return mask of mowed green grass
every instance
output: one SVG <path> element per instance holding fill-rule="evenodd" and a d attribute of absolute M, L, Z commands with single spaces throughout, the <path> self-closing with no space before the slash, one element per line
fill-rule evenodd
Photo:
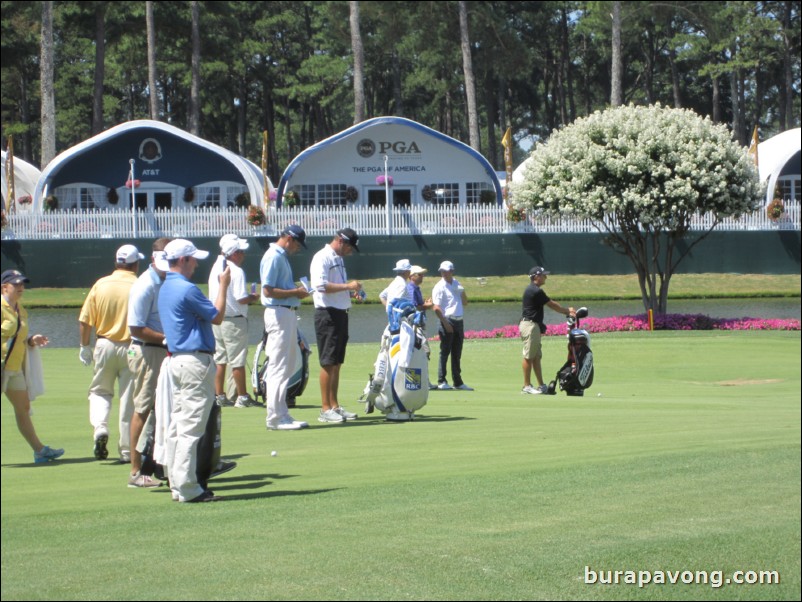
<path fill-rule="evenodd" d="M 800 332 L 662 332 L 595 335 L 596 381 L 585 397 L 522 396 L 518 340 L 468 341 L 464 354 L 464 377 L 476 392 L 434 392 L 414 423 L 389 424 L 376 414 L 342 426 L 318 424 L 317 368 L 294 416 L 311 422 L 303 432 L 266 432 L 263 409 L 223 409 L 223 452 L 240 466 L 211 483 L 224 502 L 199 506 L 171 503 L 169 492 L 127 489 L 127 466 L 93 461 L 85 395 L 91 373 L 78 362 L 77 350 L 44 350 L 48 395 L 35 402 L 35 423 L 44 442 L 67 448 L 63 462 L 34 467 L 32 455 L 17 432 L 9 403 L 2 405 L 2 599 L 464 599 L 641 599 L 798 600 L 800 596 Z M 585 566 L 596 571 L 722 571 L 725 580 L 736 571 L 777 571 L 779 585 L 585 585 Z M 352 345 L 342 372 L 341 402 L 352 411 L 375 357 L 376 345 Z M 565 355 L 565 340 L 552 336 L 545 341 L 545 373 L 551 378 Z"/>

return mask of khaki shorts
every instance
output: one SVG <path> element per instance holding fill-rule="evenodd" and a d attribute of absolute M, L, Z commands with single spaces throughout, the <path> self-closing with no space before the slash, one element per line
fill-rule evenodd
<path fill-rule="evenodd" d="M 132 344 L 131 344 L 128 351 L 128 363 L 132 376 L 132 382 L 134 411 L 139 414 L 144 414 L 154 409 L 157 383 L 161 365 L 167 354 L 167 349 L 151 346 Z"/>
<path fill-rule="evenodd" d="M 247 364 L 248 341 L 248 320 L 244 317 L 227 318 L 219 325 L 212 325 L 215 341 L 214 363 L 220 365 L 227 365 L 233 368 L 243 367 Z"/>
<path fill-rule="evenodd" d="M 14 391 L 28 391 L 24 374 L 22 371 L 2 370 L 2 391 L 4 394 L 7 390 Z"/>
<path fill-rule="evenodd" d="M 541 333 L 539 325 L 534 322 L 526 320 L 522 320 L 519 325 L 520 335 L 523 342 L 523 357 L 527 359 L 537 359 L 542 357 Z"/>

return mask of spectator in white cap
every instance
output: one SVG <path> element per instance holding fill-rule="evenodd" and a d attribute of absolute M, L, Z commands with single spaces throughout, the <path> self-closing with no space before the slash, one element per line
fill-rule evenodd
<path fill-rule="evenodd" d="M 128 348 L 131 338 L 128 322 L 128 304 L 130 291 L 137 278 L 139 263 L 144 257 L 134 245 L 126 244 L 117 250 L 115 256 L 115 270 L 111 275 L 101 278 L 93 285 L 84 303 L 79 316 L 80 348 L 79 359 L 86 366 L 95 363 L 92 381 L 88 393 L 90 423 L 93 427 L 94 457 L 98 460 L 104 460 L 108 457 L 109 419 L 116 380 L 120 405 L 118 450 L 120 463 L 130 463 L 130 425 L 133 412 L 132 378 L 127 359 Z M 96 337 L 94 353 L 91 346 L 91 333 L 94 328 Z"/>
<path fill-rule="evenodd" d="M 398 299 L 405 299 L 411 302 L 412 300 L 408 285 L 411 272 L 412 266 L 408 259 L 399 259 L 393 269 L 396 274 L 394 280 L 378 295 L 385 308 L 389 302 Z"/>
<path fill-rule="evenodd" d="M 216 344 L 214 357 L 216 366 L 215 387 L 217 405 L 242 408 L 262 405 L 252 398 L 247 390 L 245 368 L 247 362 L 248 340 L 248 306 L 260 299 L 255 290 L 249 290 L 245 274 L 241 266 L 245 259 L 245 252 L 249 247 L 248 242 L 234 234 L 226 234 L 220 240 L 220 253 L 210 271 L 208 282 L 209 299 L 216 299 L 219 288 L 219 276 L 228 264 L 230 269 L 231 279 L 226 298 L 225 316 L 221 324 L 212 326 Z M 230 367 L 236 391 L 236 401 L 229 401 L 226 394 L 226 367 Z"/>
<path fill-rule="evenodd" d="M 433 288 L 432 295 L 433 308 L 440 322 L 438 332 L 440 339 L 440 348 L 437 389 L 442 390 L 457 389 L 467 391 L 474 390 L 463 382 L 461 372 L 461 360 L 464 338 L 464 306 L 469 302 L 464 288 L 453 275 L 455 270 L 454 263 L 446 260 L 441 263 L 439 267 L 441 279 Z M 447 378 L 447 365 L 451 357 L 451 371 L 453 386 L 449 385 Z"/>
<path fill-rule="evenodd" d="M 214 502 L 221 498 L 199 483 L 197 471 L 199 442 L 206 429 L 214 402 L 214 387 L 215 369 L 213 356 L 215 344 L 212 325 L 222 323 L 225 316 L 226 296 L 230 280 L 230 267 L 226 266 L 220 275 L 218 293 L 213 303 L 190 280 L 200 260 L 206 259 L 210 253 L 197 249 L 189 240 L 177 239 L 165 246 L 165 254 L 169 271 L 159 293 L 158 306 L 170 357 L 169 370 L 172 394 L 172 410 L 164 444 L 167 470 L 173 499 L 182 502 Z"/>

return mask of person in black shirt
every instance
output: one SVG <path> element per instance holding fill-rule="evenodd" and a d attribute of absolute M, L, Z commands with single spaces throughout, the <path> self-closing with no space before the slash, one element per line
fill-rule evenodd
<path fill-rule="evenodd" d="M 553 310 L 566 316 L 575 316 L 575 311 L 573 307 L 565 308 L 550 298 L 542 288 L 550 272 L 537 265 L 529 271 L 530 285 L 524 290 L 522 305 L 523 305 L 522 316 L 519 328 L 523 344 L 523 354 L 522 367 L 524 379 L 523 394 L 541 394 L 546 392 L 547 386 L 543 383 L 541 362 L 542 356 L 541 335 L 547 331 L 544 322 L 544 307 L 548 306 Z M 533 370 L 539 386 L 533 387 L 531 383 L 531 374 Z"/>

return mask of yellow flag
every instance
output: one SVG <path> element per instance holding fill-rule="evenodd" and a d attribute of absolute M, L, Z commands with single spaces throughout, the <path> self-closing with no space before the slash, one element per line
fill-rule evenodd
<path fill-rule="evenodd" d="M 501 142 L 504 147 L 506 178 L 506 184 L 503 191 L 504 201 L 509 200 L 509 188 L 512 181 L 512 149 L 511 128 L 508 128 Z"/>
<path fill-rule="evenodd" d="M 754 129 L 748 153 L 753 159 L 754 163 L 757 168 L 758 164 L 758 126 L 756 125 Z"/>
<path fill-rule="evenodd" d="M 511 128 L 508 128 L 508 129 L 503 137 L 501 142 L 505 149 L 510 147 L 511 141 Z"/>

